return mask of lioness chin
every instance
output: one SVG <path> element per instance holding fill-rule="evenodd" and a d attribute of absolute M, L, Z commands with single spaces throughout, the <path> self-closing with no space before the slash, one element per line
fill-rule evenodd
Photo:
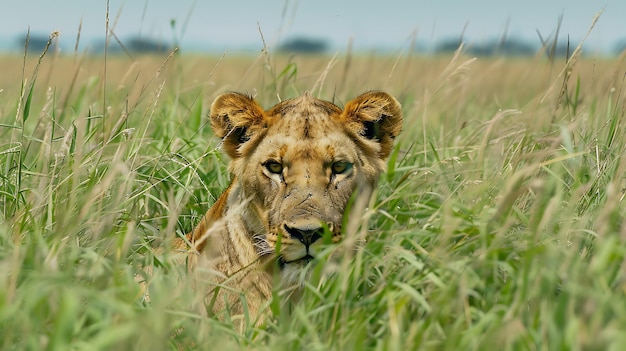
<path fill-rule="evenodd" d="M 374 91 L 363 94 L 346 103 L 343 110 L 332 103 L 315 98 L 307 93 L 264 110 L 251 97 L 237 93 L 228 93 L 217 97 L 211 107 L 210 120 L 214 133 L 222 139 L 222 149 L 232 158 L 229 166 L 232 182 L 185 240 L 177 237 L 176 248 L 187 251 L 196 264 L 215 272 L 214 286 L 221 286 L 209 293 L 214 314 L 228 308 L 231 315 L 241 314 L 244 309 L 240 299 L 242 292 L 246 297 L 247 307 L 251 316 L 255 317 L 265 303 L 271 298 L 273 281 L 280 281 L 281 287 L 288 288 L 298 285 L 301 271 L 318 254 L 326 228 L 332 242 L 341 241 L 344 212 L 355 189 L 367 196 L 383 172 L 395 138 L 402 129 L 402 112 L 399 102 L 387 93 Z"/>

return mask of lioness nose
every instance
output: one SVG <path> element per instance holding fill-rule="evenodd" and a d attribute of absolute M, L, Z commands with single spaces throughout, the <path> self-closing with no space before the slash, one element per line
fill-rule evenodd
<path fill-rule="evenodd" d="M 307 248 L 311 245 L 318 240 L 322 238 L 324 231 L 322 227 L 315 228 L 309 229 L 293 228 L 286 225 L 285 224 L 285 228 L 292 238 L 297 239 L 303 243 Z"/>

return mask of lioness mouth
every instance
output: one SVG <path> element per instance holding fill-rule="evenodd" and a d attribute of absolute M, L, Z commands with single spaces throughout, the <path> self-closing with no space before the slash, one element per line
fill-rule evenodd
<path fill-rule="evenodd" d="M 298 262 L 308 262 L 314 259 L 314 257 L 308 254 L 307 255 L 297 260 L 289 262 L 287 263 Z"/>
<path fill-rule="evenodd" d="M 278 261 L 279 265 L 280 268 L 284 268 L 287 264 L 301 263 L 305 263 L 305 264 L 313 260 L 314 258 L 312 255 L 308 254 L 298 259 L 290 261 L 285 261 L 283 257 L 280 257 Z"/>

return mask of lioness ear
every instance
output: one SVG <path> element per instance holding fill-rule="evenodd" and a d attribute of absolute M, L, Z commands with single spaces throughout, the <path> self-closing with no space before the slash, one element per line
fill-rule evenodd
<path fill-rule="evenodd" d="M 238 93 L 226 93 L 217 97 L 211 106 L 210 117 L 210 123 L 215 135 L 223 139 L 223 147 L 226 153 L 233 159 L 239 157 L 238 149 L 240 145 L 248 141 L 257 129 L 267 126 L 268 119 L 263 109 L 257 103 L 254 99 L 246 95 Z"/>
<path fill-rule="evenodd" d="M 401 131 L 403 117 L 401 107 L 398 101 L 390 95 L 383 92 L 373 91 L 365 93 L 346 103 L 344 110 L 341 115 L 340 118 L 345 125 L 354 132 L 366 139 L 375 141 L 380 144 L 380 150 L 377 156 L 383 159 L 389 156 L 393 144 L 393 140 Z"/>

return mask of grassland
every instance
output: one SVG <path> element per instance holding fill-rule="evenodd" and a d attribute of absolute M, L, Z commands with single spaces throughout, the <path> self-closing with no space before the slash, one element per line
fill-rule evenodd
<path fill-rule="evenodd" d="M 463 56 L 424 58 L 399 53 L 387 56 L 288 57 L 261 54 L 257 57 L 209 57 L 182 55 L 146 57 L 33 56 L 0 56 L 0 216 L 0 350 L 124 350 L 225 349 L 284 350 L 621 350 L 626 343 L 626 237 L 624 196 L 626 189 L 624 75 L 626 64 L 622 59 L 585 58 L 563 59 L 475 59 Z M 164 246 L 177 234 L 188 232 L 228 183 L 227 162 L 207 124 L 206 111 L 214 96 L 228 90 L 251 92 L 265 107 L 306 90 L 339 104 L 370 88 L 388 91 L 402 102 L 406 121 L 387 174 L 381 178 L 379 194 L 363 217 L 370 229 L 367 244 L 332 275 L 311 282 L 302 301 L 289 315 L 277 309 L 275 319 L 260 327 L 249 325 L 240 334 L 230 321 L 221 322 L 208 317 L 198 280 L 174 263 Z M 146 301 L 136 280 L 138 274 L 148 282 L 151 301 Z"/>

